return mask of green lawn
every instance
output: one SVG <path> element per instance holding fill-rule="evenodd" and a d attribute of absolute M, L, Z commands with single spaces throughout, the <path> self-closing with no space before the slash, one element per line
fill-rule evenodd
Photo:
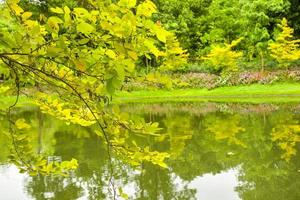
<path fill-rule="evenodd" d="M 178 102 L 183 101 L 202 101 L 225 102 L 238 102 L 261 103 L 270 103 L 293 102 L 300 102 L 300 83 L 280 83 L 282 84 L 266 85 L 262 85 L 256 84 L 248 86 L 241 86 L 221 87 L 213 90 L 201 89 L 180 89 L 169 91 L 165 90 L 145 91 L 122 92 L 118 92 L 114 98 L 113 103 L 140 102 L 167 102 L 174 101 Z M 0 109 L 5 109 L 14 103 L 16 97 L 12 96 L 0 96 Z M 17 106 L 31 105 L 30 99 L 25 97 L 21 96 Z"/>
<path fill-rule="evenodd" d="M 183 89 L 168 91 L 164 90 L 148 91 L 118 92 L 115 100 L 117 103 L 130 102 L 151 102 L 174 101 L 205 101 L 248 102 L 258 103 L 271 102 L 295 102 L 300 101 L 300 83 L 280 83 L 282 84 L 266 85 L 262 85 L 256 84 L 248 86 L 236 86 L 222 87 L 215 89 L 211 90 L 203 89 Z"/>

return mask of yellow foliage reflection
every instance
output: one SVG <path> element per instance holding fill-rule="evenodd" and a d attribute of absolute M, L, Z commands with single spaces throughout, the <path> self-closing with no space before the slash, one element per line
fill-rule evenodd
<path fill-rule="evenodd" d="M 299 136 L 300 130 L 300 124 L 299 126 L 295 120 L 293 124 L 280 124 L 273 128 L 272 131 L 272 141 L 277 142 L 277 145 L 282 149 L 284 153 L 281 156 L 281 158 L 287 161 L 288 161 L 297 153 L 296 148 L 296 143 L 300 141 L 300 134 Z"/>
<path fill-rule="evenodd" d="M 226 140 L 231 144 L 235 144 L 246 148 L 246 144 L 239 139 L 237 138 L 237 134 L 245 131 L 245 129 L 244 128 L 240 126 L 240 116 L 238 115 L 232 115 L 234 116 L 227 117 L 223 117 L 209 118 L 206 126 L 207 126 L 206 130 L 210 131 L 211 133 L 215 134 L 215 139 L 218 140 Z"/>

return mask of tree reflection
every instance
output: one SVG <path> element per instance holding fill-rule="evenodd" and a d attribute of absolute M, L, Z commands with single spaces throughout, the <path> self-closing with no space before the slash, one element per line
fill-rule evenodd
<path fill-rule="evenodd" d="M 226 140 L 230 143 L 231 143 L 242 146 L 242 147 L 246 147 L 244 143 L 236 137 L 239 133 L 246 131 L 245 130 L 244 128 L 240 126 L 240 120 L 241 120 L 239 115 L 223 115 L 221 116 L 215 116 L 206 118 L 206 129 L 215 135 L 215 139 L 218 140 Z"/>
<path fill-rule="evenodd" d="M 176 184 L 175 177 L 169 170 L 163 169 L 148 163 L 143 164 L 141 173 L 136 177 L 136 180 L 140 189 L 136 193 L 136 199 L 142 200 L 155 199 L 164 199 L 168 200 L 175 199 L 189 200 L 196 199 L 195 196 L 196 191 L 193 189 L 189 189 L 186 184 L 182 186 L 182 189 Z"/>
<path fill-rule="evenodd" d="M 283 152 L 282 156 L 280 157 L 284 159 L 284 160 L 289 161 L 292 157 L 296 155 L 297 151 L 296 148 L 296 144 L 300 142 L 300 126 L 299 121 L 295 120 L 291 114 L 289 117 L 282 120 L 272 129 L 272 141 L 276 142 L 277 144 Z"/>
<path fill-rule="evenodd" d="M 239 185 L 235 188 L 242 200 L 277 200 L 281 199 L 292 200 L 300 198 L 300 193 L 298 189 L 300 185 L 300 159 L 296 156 L 299 149 L 299 116 L 286 109 L 278 109 L 277 111 L 249 113 L 241 113 L 226 110 L 194 115 L 182 112 L 152 114 L 150 119 L 148 114 L 142 112 L 137 115 L 144 116 L 146 121 L 159 121 L 162 128 L 160 136 L 139 136 L 133 135 L 128 137 L 128 142 L 134 141 L 141 146 L 148 147 L 152 150 L 167 151 L 171 156 L 167 163 L 168 169 L 144 161 L 140 166 L 132 166 L 124 160 L 113 159 L 114 167 L 114 178 L 117 189 L 122 188 L 124 193 L 128 193 L 129 199 L 196 199 L 196 189 L 189 189 L 189 183 L 197 177 L 207 174 L 216 174 L 234 168 L 238 169 L 239 173 L 238 177 Z M 75 157 L 79 162 L 79 168 L 68 177 L 56 176 L 35 176 L 29 179 L 26 186 L 28 193 L 35 199 L 77 199 L 84 196 L 89 199 L 111 199 L 106 189 L 109 180 L 108 159 L 105 144 L 94 135 L 92 129 L 83 129 L 73 125 L 67 126 L 61 122 L 45 116 L 38 116 L 35 111 L 27 111 L 18 114 L 18 118 L 22 117 L 32 124 L 33 129 L 28 130 L 28 134 L 32 136 L 31 144 L 36 151 L 41 154 L 59 156 L 64 160 L 69 160 Z M 1 147 L 9 145 L 6 134 L 0 133 L 0 139 Z M 5 121 L 5 115 L 0 115 L 2 117 L 1 132 L 7 131 L 8 125 Z M 0 162 L 6 162 L 5 158 L 9 153 L 6 147 L 0 157 Z"/>
<path fill-rule="evenodd" d="M 83 195 L 83 189 L 78 181 L 72 177 L 64 178 L 66 177 L 52 176 L 35 176 L 31 178 L 31 179 L 27 184 L 26 189 L 27 187 L 27 192 L 35 199 L 39 200 L 48 199 L 75 200 L 79 198 Z"/>

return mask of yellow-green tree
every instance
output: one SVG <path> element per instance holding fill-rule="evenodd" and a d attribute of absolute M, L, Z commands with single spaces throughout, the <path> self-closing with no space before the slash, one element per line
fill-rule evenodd
<path fill-rule="evenodd" d="M 238 69 L 238 67 L 237 62 L 239 58 L 243 56 L 243 53 L 238 51 L 234 51 L 233 48 L 235 47 L 241 42 L 242 38 L 241 38 L 231 42 L 230 44 L 220 45 L 216 45 L 212 46 L 212 48 L 209 54 L 205 57 L 204 56 L 204 60 L 206 60 L 212 65 L 215 70 L 224 74 L 230 72 L 239 70 Z"/>
<path fill-rule="evenodd" d="M 140 58 L 147 56 L 151 56 L 159 60 L 161 70 L 169 70 L 182 64 L 186 59 L 185 51 L 180 46 L 174 34 L 166 30 L 159 24 L 152 21 L 152 14 L 157 11 L 155 4 L 149 0 L 142 1 L 139 5 L 136 0 L 120 0 L 113 3 L 109 1 L 90 1 L 89 8 L 79 7 L 71 8 L 67 6 L 50 8 L 49 17 L 40 12 L 38 18 L 34 18 L 32 13 L 25 10 L 20 6 L 20 0 L 6 0 L 0 7 L 0 20 L 6 22 L 0 30 L 0 74 L 4 74 L 5 80 L 0 88 L 1 92 L 6 92 L 7 88 L 15 89 L 15 94 L 18 98 L 22 91 L 26 90 L 30 87 L 29 97 L 40 107 L 41 111 L 64 121 L 68 124 L 74 124 L 90 128 L 106 142 L 109 156 L 114 153 L 124 160 L 135 166 L 147 161 L 165 167 L 164 159 L 168 157 L 167 153 L 153 151 L 148 147 L 141 147 L 132 142 L 128 142 L 129 135 L 135 134 L 154 135 L 159 130 L 158 123 L 149 123 L 136 119 L 132 119 L 127 115 L 120 113 L 116 105 L 113 110 L 106 108 L 110 97 L 122 86 L 125 77 L 134 76 L 137 63 Z M 16 124 L 12 120 L 12 128 L 17 129 Z"/>
<path fill-rule="evenodd" d="M 274 41 L 270 42 L 269 45 L 268 49 L 270 50 L 272 58 L 273 57 L 279 63 L 281 67 L 288 67 L 291 63 L 292 62 L 300 59 L 300 51 L 299 46 L 300 40 L 298 39 L 293 39 L 293 37 L 294 29 L 288 26 L 288 21 L 284 18 L 283 18 L 280 25 L 279 26 L 281 30 L 281 31 L 277 36 Z"/>

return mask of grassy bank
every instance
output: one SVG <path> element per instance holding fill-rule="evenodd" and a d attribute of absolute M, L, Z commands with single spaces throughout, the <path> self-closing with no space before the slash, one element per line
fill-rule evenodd
<path fill-rule="evenodd" d="M 113 101 L 115 103 L 140 102 L 150 103 L 155 102 L 169 102 L 174 101 L 178 102 L 189 101 L 197 101 L 204 102 L 208 101 L 213 102 L 237 102 L 260 103 L 273 103 L 296 102 L 300 102 L 300 83 L 281 83 L 279 84 L 269 85 L 265 85 L 255 84 L 247 86 L 236 86 L 220 87 L 212 90 L 204 89 L 187 89 L 165 90 L 142 90 L 129 92 L 123 91 L 117 92 L 116 96 Z M 5 109 L 14 104 L 16 97 L 14 96 L 0 96 L 0 109 Z M 17 106 L 32 105 L 31 101 L 27 97 L 21 96 L 19 99 Z"/>
<path fill-rule="evenodd" d="M 227 102 L 250 102 L 254 103 L 275 102 L 295 102 L 300 101 L 300 83 L 279 83 L 281 84 L 267 85 L 263 85 L 255 84 L 247 86 L 234 86 L 222 87 L 211 90 L 205 89 L 189 89 L 166 91 L 167 90 L 144 91 L 122 92 L 118 92 L 115 101 L 119 103 L 132 102 L 152 102 L 175 101 L 204 101 Z"/>

